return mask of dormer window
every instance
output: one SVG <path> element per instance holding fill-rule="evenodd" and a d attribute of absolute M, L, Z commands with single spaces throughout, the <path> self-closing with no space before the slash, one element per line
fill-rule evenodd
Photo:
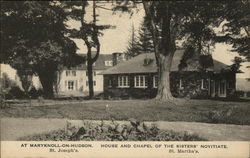
<path fill-rule="evenodd" d="M 113 62 L 111 61 L 105 61 L 105 66 L 113 66 Z"/>

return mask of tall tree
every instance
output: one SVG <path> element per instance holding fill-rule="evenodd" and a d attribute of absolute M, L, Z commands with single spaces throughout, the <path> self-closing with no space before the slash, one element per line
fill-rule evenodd
<path fill-rule="evenodd" d="M 139 30 L 139 35 L 138 44 L 139 50 L 139 54 L 144 53 L 153 53 L 154 51 L 154 47 L 152 38 L 152 34 L 149 29 L 150 27 L 149 19 L 148 21 L 147 18 L 144 17 L 143 21 Z"/>
<path fill-rule="evenodd" d="M 149 21 L 145 18 L 144 18 L 140 28 L 138 38 L 135 34 L 135 30 L 133 25 L 132 24 L 131 36 L 126 52 L 128 56 L 133 57 L 143 53 L 153 53 L 154 51 L 154 47 L 152 37 L 152 35 L 149 29 L 150 25 L 149 26 Z"/>
<path fill-rule="evenodd" d="M 1 41 L 1 50 L 0 61 L 9 64 L 16 69 L 21 71 L 26 69 L 30 69 L 32 73 L 38 75 L 43 88 L 45 97 L 50 98 L 54 96 L 53 89 L 53 84 L 54 76 L 58 69 L 59 64 L 68 66 L 82 62 L 83 58 L 77 56 L 75 52 L 77 47 L 73 41 L 65 35 L 67 32 L 67 26 L 65 23 L 67 20 L 67 13 L 58 1 L 17 1 L 13 2 L 7 1 L 1 1 Z"/>
<path fill-rule="evenodd" d="M 213 37 L 206 36 L 207 39 L 203 39 L 202 35 L 207 33 L 208 31 L 211 36 L 214 32 L 213 27 L 218 26 L 223 20 L 223 13 L 224 5 L 228 2 L 222 1 L 217 2 L 209 1 L 198 1 L 194 0 L 184 1 L 176 1 L 172 0 L 162 1 L 140 1 L 134 0 L 132 4 L 127 0 L 122 1 L 116 1 L 118 5 L 117 5 L 116 9 L 120 9 L 123 11 L 130 11 L 131 8 L 134 8 L 136 3 L 142 3 L 145 11 L 146 18 L 148 18 L 150 22 L 150 30 L 153 36 L 154 50 L 158 67 L 158 92 L 156 98 L 163 100 L 172 100 L 173 98 L 170 89 L 170 80 L 169 76 L 174 54 L 176 50 L 176 44 L 177 40 L 182 40 L 193 39 L 199 47 L 201 53 L 201 47 L 203 42 L 208 41 Z M 187 29 L 186 26 L 197 26 L 198 23 L 199 34 L 197 34 L 196 29 Z M 191 28 L 196 28 L 194 27 L 188 27 Z"/>
<path fill-rule="evenodd" d="M 138 44 L 138 40 L 136 34 L 135 36 L 135 31 L 134 24 L 132 24 L 131 31 L 131 36 L 128 43 L 127 50 L 125 52 L 127 56 L 127 57 L 131 58 L 129 57 L 133 57 L 139 54 Z"/>
<path fill-rule="evenodd" d="M 93 6 L 92 7 L 92 15 L 93 19 L 92 21 L 88 23 L 85 18 L 86 14 L 86 7 L 90 4 L 86 1 L 67 1 L 64 3 L 65 7 L 71 9 L 70 15 L 72 19 L 77 20 L 81 22 L 81 25 L 80 30 L 74 29 L 73 28 L 70 32 L 70 37 L 82 39 L 87 47 L 87 64 L 88 78 L 89 94 L 89 98 L 91 98 L 94 96 L 93 79 L 93 65 L 97 60 L 99 56 L 100 52 L 100 47 L 99 36 L 102 35 L 101 31 L 105 29 L 111 28 L 111 26 L 107 25 L 98 25 L 96 24 L 97 20 L 96 8 L 99 7 L 96 5 L 97 1 L 95 0 L 93 1 L 92 2 Z"/>
<path fill-rule="evenodd" d="M 235 1 L 231 0 L 223 6 L 223 17 L 225 20 L 222 27 L 223 29 L 221 33 L 223 34 L 219 36 L 218 37 L 218 42 L 225 42 L 232 45 L 233 49 L 232 51 L 239 53 L 239 55 L 246 57 L 247 61 L 250 61 L 250 1 L 248 0 L 239 0 Z"/>

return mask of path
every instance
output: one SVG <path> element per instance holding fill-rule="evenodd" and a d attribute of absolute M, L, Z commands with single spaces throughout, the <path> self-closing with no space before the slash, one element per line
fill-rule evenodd
<path fill-rule="evenodd" d="M 171 130 L 178 132 L 182 132 L 186 131 L 193 134 L 196 133 L 201 137 L 207 139 L 211 141 L 250 141 L 250 126 L 246 125 L 242 126 L 242 125 L 215 124 L 202 123 L 192 122 L 175 122 L 159 121 L 156 123 L 160 129 L 164 129 Z M 0 126 L 1 130 L 1 140 L 12 141 L 16 140 L 20 137 L 46 132 L 62 128 L 65 128 L 66 123 L 66 119 L 50 119 L 42 118 L 44 119 L 20 118 L 2 118 Z M 72 124 L 79 126 L 84 122 L 81 120 L 71 120 Z M 129 123 L 124 121 L 116 121 L 119 123 Z M 150 121 L 146 123 L 151 123 Z"/>

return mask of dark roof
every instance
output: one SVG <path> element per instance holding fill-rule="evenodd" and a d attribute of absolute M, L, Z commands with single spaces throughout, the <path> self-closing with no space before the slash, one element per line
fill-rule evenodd
<path fill-rule="evenodd" d="M 137 56 L 129 60 L 119 64 L 104 71 L 100 74 L 118 74 L 137 73 L 156 73 L 157 71 L 157 67 L 154 53 L 145 53 Z M 179 71 L 179 65 L 181 61 L 184 51 L 183 49 L 180 49 L 176 50 L 175 55 L 174 55 L 171 67 L 171 71 Z M 199 60 L 197 60 L 197 57 L 193 57 L 193 59 L 187 61 L 187 67 L 181 70 L 183 71 L 199 71 Z M 224 69 L 228 69 L 228 65 L 225 64 L 220 62 L 213 59 L 213 66 L 211 66 L 206 69 L 207 71 L 220 72 L 220 70 Z M 145 59 L 151 59 L 151 62 L 145 66 L 144 61 Z"/>
<path fill-rule="evenodd" d="M 96 62 L 95 61 L 95 66 L 93 66 L 93 70 L 105 70 L 113 66 L 105 66 L 105 61 L 112 61 L 112 54 L 100 54 Z M 86 63 L 82 64 L 81 64 L 75 67 L 70 68 L 70 69 L 77 70 L 86 70 L 87 68 Z M 86 56 L 86 54 L 80 54 L 80 56 Z"/>

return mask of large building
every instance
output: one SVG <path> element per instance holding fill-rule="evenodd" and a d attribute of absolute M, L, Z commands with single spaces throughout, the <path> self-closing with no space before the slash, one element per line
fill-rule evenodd
<path fill-rule="evenodd" d="M 171 91 L 173 96 L 178 97 L 202 98 L 217 97 L 229 97 L 234 94 L 235 90 L 235 85 L 236 75 L 234 72 L 230 71 L 229 66 L 214 59 L 210 56 L 205 56 L 195 55 L 191 58 L 186 61 L 186 67 L 181 70 L 179 68 L 182 58 L 183 60 L 184 51 L 180 49 L 176 51 L 172 61 L 170 77 L 170 85 Z M 102 72 L 104 76 L 104 95 L 107 97 L 150 97 L 152 98 L 156 96 L 158 83 L 157 68 L 155 57 L 154 53 L 146 53 L 137 56 L 125 62 L 119 64 Z M 201 62 L 204 57 L 210 58 L 210 64 L 205 69 L 201 69 Z"/>
<path fill-rule="evenodd" d="M 89 87 L 88 77 L 87 64 L 82 64 L 78 66 L 70 68 L 70 69 L 65 68 L 60 74 L 60 81 L 58 87 L 58 94 L 62 96 L 81 96 L 88 95 Z M 111 54 L 100 54 L 97 60 L 93 65 L 93 83 L 95 95 L 96 94 L 103 92 L 104 83 L 103 79 L 103 75 L 99 75 L 101 72 L 109 68 L 110 68 L 120 62 L 125 60 L 125 57 L 123 53 L 115 53 Z"/>

